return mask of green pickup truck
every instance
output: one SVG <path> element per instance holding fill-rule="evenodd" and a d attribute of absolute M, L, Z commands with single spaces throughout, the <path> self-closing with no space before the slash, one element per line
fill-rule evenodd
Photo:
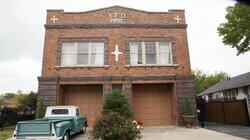
<path fill-rule="evenodd" d="M 13 134 L 13 135 L 12 139 L 16 140 L 16 139 L 20 140 L 21 139 L 31 139 L 35 140 L 39 139 L 68 140 L 69 136 L 78 133 L 83 133 L 86 131 L 87 123 L 87 118 L 82 116 L 80 113 L 79 108 L 75 106 L 49 106 L 51 107 L 47 107 L 45 116 L 43 119 L 28 121 L 23 121 L 18 123 Z"/>

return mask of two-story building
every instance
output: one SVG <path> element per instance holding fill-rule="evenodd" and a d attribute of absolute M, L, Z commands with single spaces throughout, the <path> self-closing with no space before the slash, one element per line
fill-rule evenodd
<path fill-rule="evenodd" d="M 102 108 L 102 103 L 104 98 L 112 88 L 117 88 L 123 91 L 127 96 L 135 114 L 135 118 L 143 122 L 145 126 L 166 125 L 181 125 L 181 116 L 184 102 L 187 97 L 195 111 L 196 110 L 193 77 L 191 74 L 188 46 L 185 17 L 184 10 L 170 10 L 167 12 L 149 12 L 127 8 L 119 6 L 105 8 L 91 11 L 81 12 L 65 12 L 62 10 L 48 10 L 47 15 L 43 57 L 42 74 L 38 78 L 39 82 L 38 97 L 43 100 L 46 105 L 75 105 L 80 107 L 81 113 L 88 117 L 90 127 L 99 115 Z"/>

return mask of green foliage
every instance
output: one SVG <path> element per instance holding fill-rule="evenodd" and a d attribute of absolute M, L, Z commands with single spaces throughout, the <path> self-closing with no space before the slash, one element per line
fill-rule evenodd
<path fill-rule="evenodd" d="M 37 93 L 33 92 L 30 92 L 26 97 L 26 101 L 27 101 L 26 105 L 33 111 L 37 110 L 36 109 L 37 103 Z"/>
<path fill-rule="evenodd" d="M 15 126 L 8 126 L 10 127 L 5 127 L 3 131 L 0 131 L 0 140 L 5 140 L 11 138 L 14 130 L 15 128 Z"/>
<path fill-rule="evenodd" d="M 92 139 L 100 139 L 100 138 L 104 140 L 133 140 L 141 138 L 140 131 L 140 130 L 136 128 L 136 125 L 132 123 L 134 115 L 132 111 L 132 109 L 126 97 L 120 90 L 114 89 L 106 96 L 106 97 L 104 101 L 103 110 L 101 114 L 101 116 L 94 125 L 92 130 L 90 134 Z"/>
<path fill-rule="evenodd" d="M 4 103 L 4 97 L 2 96 L 0 96 L 0 108 Z"/>
<path fill-rule="evenodd" d="M 5 93 L 3 96 L 4 99 L 6 100 L 10 100 L 14 98 L 15 97 L 15 93 Z"/>
<path fill-rule="evenodd" d="M 191 106 L 187 98 L 185 98 L 185 102 L 184 106 L 183 115 L 193 116 L 194 114 Z"/>
<path fill-rule="evenodd" d="M 207 74 L 203 72 L 200 70 L 194 70 L 193 73 L 195 76 L 195 81 L 194 79 L 195 87 L 196 94 L 198 94 L 212 86 L 219 82 L 224 81 L 222 80 L 227 80 L 229 76 L 226 72 L 216 72 L 212 74 Z"/>
<path fill-rule="evenodd" d="M 24 94 L 20 92 L 17 94 L 16 94 L 14 98 L 16 101 L 18 108 L 25 109 L 32 109 L 30 110 L 34 111 L 36 110 L 37 100 L 37 94 L 33 92 L 31 92 L 28 94 Z"/>
<path fill-rule="evenodd" d="M 109 111 L 101 116 L 94 126 L 93 129 L 90 134 L 92 139 L 97 139 L 101 138 L 103 140 L 133 140 L 141 138 L 140 131 L 141 130 L 137 129 L 135 124 L 133 124 L 131 119 L 126 118 L 122 116 L 117 112 Z"/>
<path fill-rule="evenodd" d="M 128 102 L 126 95 L 122 94 L 122 92 L 121 91 L 117 89 L 113 89 L 106 97 L 103 107 L 103 112 L 101 112 L 105 114 L 105 113 L 110 111 L 117 112 L 122 116 L 126 118 L 134 119 L 134 114 L 130 105 Z"/>
<path fill-rule="evenodd" d="M 46 109 L 42 100 L 39 100 L 37 105 L 36 114 L 36 118 L 39 119 L 43 118 L 45 114 Z"/>
<path fill-rule="evenodd" d="M 233 6 L 231 6 L 227 7 L 227 13 L 225 17 L 227 21 L 224 23 L 220 24 L 220 25 L 217 30 L 218 30 L 219 36 L 223 36 L 223 43 L 237 49 L 237 55 L 239 55 L 250 50 L 250 6 L 242 3 L 237 3 Z"/>

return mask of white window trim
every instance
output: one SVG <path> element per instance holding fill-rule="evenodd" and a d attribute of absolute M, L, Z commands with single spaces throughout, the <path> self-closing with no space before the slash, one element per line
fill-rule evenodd
<path fill-rule="evenodd" d="M 178 66 L 178 64 L 174 64 L 173 62 L 172 47 L 171 42 L 166 42 L 169 43 L 169 47 L 170 47 L 169 49 L 171 57 L 169 58 L 171 59 L 169 64 L 160 64 L 160 57 L 159 46 L 160 42 L 158 41 L 153 43 L 156 43 L 156 64 L 146 64 L 146 56 L 145 47 L 145 43 L 144 41 L 142 42 L 138 42 L 141 43 L 142 49 L 142 64 L 132 64 L 130 59 L 130 65 L 128 66 Z M 131 43 L 132 42 L 128 43 L 131 44 Z M 124 65 L 127 66 L 129 65 Z"/>
<path fill-rule="evenodd" d="M 103 57 L 103 64 L 99 65 L 95 65 L 91 64 L 91 51 L 92 53 L 91 48 L 91 46 L 92 42 L 89 42 L 88 45 L 88 64 L 77 64 L 78 60 L 77 59 L 78 43 L 79 42 L 75 42 L 74 45 L 73 53 L 74 57 L 73 56 L 74 62 L 72 65 L 67 65 L 63 66 L 62 63 L 62 56 L 63 58 L 62 54 L 63 55 L 61 52 L 61 63 L 60 67 L 107 67 L 104 65 L 105 57 L 105 48 L 103 50 L 104 50 L 103 55 L 104 59 Z M 105 43 L 104 42 L 100 42 L 104 44 L 103 48 L 104 47 L 105 47 Z"/>

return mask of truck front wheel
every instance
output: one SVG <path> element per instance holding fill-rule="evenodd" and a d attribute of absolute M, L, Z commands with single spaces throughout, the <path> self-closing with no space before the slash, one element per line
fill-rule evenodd
<path fill-rule="evenodd" d="M 83 128 L 80 132 L 80 134 L 84 134 L 86 131 L 86 126 L 83 126 Z"/>
<path fill-rule="evenodd" d="M 66 131 L 63 137 L 63 140 L 69 140 L 69 133 Z"/>

